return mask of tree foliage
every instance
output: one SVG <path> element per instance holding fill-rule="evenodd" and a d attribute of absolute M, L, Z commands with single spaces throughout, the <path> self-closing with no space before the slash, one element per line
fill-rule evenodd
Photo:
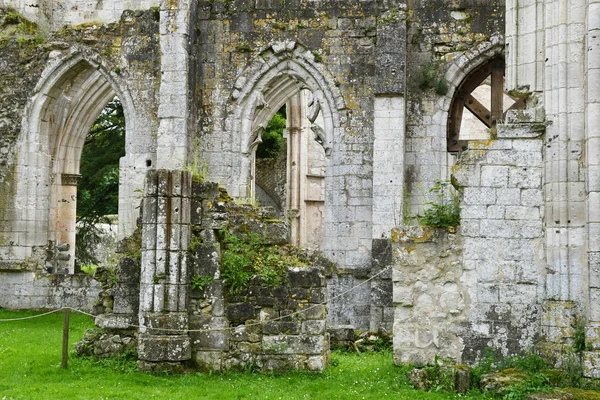
<path fill-rule="evenodd" d="M 269 158 L 277 158 L 278 154 L 285 149 L 285 140 L 283 137 L 283 132 L 286 127 L 286 109 L 285 104 L 273 117 L 269 122 L 262 136 L 262 143 L 260 143 L 256 151 L 256 157 L 260 159 Z"/>
<path fill-rule="evenodd" d="M 81 176 L 78 187 L 76 258 L 79 264 L 98 263 L 93 254 L 93 247 L 99 243 L 101 239 L 97 224 L 108 221 L 106 216 L 118 213 L 119 164 L 120 158 L 125 155 L 125 120 L 123 108 L 118 98 L 114 97 L 106 106 L 93 124 L 86 138 L 81 157 L 80 172 Z"/>

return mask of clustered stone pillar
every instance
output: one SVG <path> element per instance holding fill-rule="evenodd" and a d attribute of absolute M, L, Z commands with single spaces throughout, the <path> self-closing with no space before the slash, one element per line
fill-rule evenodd
<path fill-rule="evenodd" d="M 586 343 L 590 350 L 583 353 L 584 371 L 587 376 L 600 378 L 600 129 L 597 124 L 600 119 L 600 84 L 598 80 L 600 76 L 600 16 L 600 0 L 587 0 L 587 63 L 586 67 L 587 85 L 587 101 L 586 118 L 588 166 L 589 170 L 588 179 L 588 228 L 589 302 L 589 321 L 586 333 Z"/>
<path fill-rule="evenodd" d="M 187 250 L 190 239 L 190 209 L 191 175 L 190 171 L 149 170 L 146 177 L 142 214 L 142 258 L 140 292 L 140 332 L 138 350 L 139 356 L 138 367 L 144 370 L 178 370 L 182 362 L 191 359 L 190 337 L 186 331 L 188 327 L 188 315 L 187 310 L 188 298 Z"/>

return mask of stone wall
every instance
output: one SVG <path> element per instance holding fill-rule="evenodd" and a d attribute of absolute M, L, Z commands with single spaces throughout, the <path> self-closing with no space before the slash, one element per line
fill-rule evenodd
<path fill-rule="evenodd" d="M 44 257 L 37 256 L 50 240 L 57 240 L 56 217 L 62 174 L 78 174 L 81 147 L 87 130 L 106 102 L 118 95 L 124 106 L 127 125 L 126 155 L 121 162 L 120 219 L 120 236 L 131 233 L 138 213 L 135 189 L 143 187 L 143 173 L 154 162 L 152 132 L 154 123 L 150 115 L 155 113 L 157 99 L 153 83 L 159 67 L 156 36 L 159 26 L 153 11 L 137 12 L 127 11 L 117 23 L 69 26 L 46 36 L 35 25 L 32 32 L 13 32 L 15 25 L 5 24 L 2 28 L 0 59 L 2 82 L 11 83 L 0 87 L 0 155 L 0 182 L 3 188 L 0 198 L 0 268 L 14 270 L 44 270 Z M 63 141 L 73 141 L 78 144 L 65 149 L 54 144 Z M 47 115 L 62 111 L 63 117 Z M 0 8 L 0 17 L 5 16 L 6 10 Z M 76 224 L 73 217 L 69 224 Z"/>
<path fill-rule="evenodd" d="M 328 364 L 329 344 L 325 324 L 327 313 L 327 286 L 323 267 L 298 267 L 288 269 L 282 284 L 275 286 L 265 284 L 258 278 L 252 278 L 248 287 L 240 291 L 229 292 L 221 274 L 221 262 L 224 249 L 222 228 L 241 236 L 252 234 L 258 235 L 266 246 L 285 246 L 288 238 L 286 223 L 272 219 L 268 213 L 263 215 L 252 207 L 235 205 L 215 184 L 202 183 L 194 185 L 192 201 L 194 241 L 189 268 L 190 279 L 194 277 L 203 277 L 209 284 L 191 291 L 189 324 L 191 337 L 192 359 L 200 369 L 220 370 L 252 368 L 262 371 L 278 371 L 292 369 L 304 369 L 320 371 Z M 197 332 L 207 329 L 211 332 Z"/>
<path fill-rule="evenodd" d="M 261 372 L 303 369 L 321 372 L 329 362 L 329 342 L 325 327 L 327 314 L 326 299 L 326 283 L 322 268 L 308 267 L 298 267 L 287 270 L 286 285 L 271 287 L 262 284 L 259 279 L 254 279 L 249 288 L 238 294 L 222 296 L 223 290 L 223 280 L 215 279 L 206 289 L 194 291 L 192 295 L 192 314 L 190 318 L 190 329 L 195 330 L 216 330 L 212 332 L 191 332 L 193 360 L 200 369 L 221 371 L 231 369 L 243 369 L 254 368 Z M 222 297 L 215 297 L 219 292 Z"/>
<path fill-rule="evenodd" d="M 427 231 L 415 233 L 400 230 L 394 238 L 399 243 L 406 241 L 411 244 L 396 245 L 394 280 L 395 325 L 394 332 L 395 360 L 425 363 L 432 362 L 435 353 L 446 355 L 458 362 L 473 362 L 481 358 L 486 347 L 496 348 L 503 356 L 517 354 L 533 347 L 541 337 L 556 328 L 542 330 L 542 305 L 545 299 L 544 284 L 545 277 L 544 222 L 542 189 L 544 124 L 539 122 L 539 113 L 534 109 L 508 113 L 507 124 L 497 125 L 497 139 L 481 142 L 471 142 L 453 169 L 453 184 L 462 191 L 460 239 L 452 235 L 433 235 Z"/>
<path fill-rule="evenodd" d="M 104 0 L 96 1 L 66 0 L 1 0 L 0 5 L 11 7 L 23 14 L 28 18 L 37 22 L 46 30 L 54 31 L 66 25 L 76 25 L 92 21 L 103 23 L 109 23 L 118 21 L 125 10 L 143 10 L 152 7 L 159 7 L 160 0 Z"/>
<path fill-rule="evenodd" d="M 18 272 L 0 272 L 0 308 L 17 309 L 39 309 L 69 307 L 88 312 L 93 312 L 101 289 L 100 283 L 93 279 L 91 275 L 83 274 L 68 275 L 58 274 L 37 274 L 33 272 L 22 273 Z"/>
<path fill-rule="evenodd" d="M 536 109 L 516 112 L 509 112 L 506 123 L 497 126 L 497 139 L 486 142 L 470 142 L 468 151 L 464 152 L 453 172 L 453 183 L 462 188 L 463 196 L 461 207 L 461 231 L 464 237 L 463 267 L 467 271 L 464 277 L 473 300 L 469 321 L 471 333 L 465 337 L 465 360 L 470 361 L 479 358 L 481 349 L 490 344 L 505 355 L 514 354 L 533 347 L 540 334 L 541 305 L 545 299 L 544 284 L 546 255 L 544 249 L 544 220 L 542 188 L 543 162 L 543 136 L 545 128 Z"/>
<path fill-rule="evenodd" d="M 463 266 L 462 262 L 463 240 L 461 234 L 451 234 L 445 231 L 416 227 L 402 227 L 394 230 L 393 237 L 395 244 L 395 266 L 392 277 L 394 284 L 393 302 L 395 307 L 394 326 L 394 362 L 422 365 L 432 363 L 437 356 L 461 361 L 463 349 L 462 337 L 467 320 L 471 301 L 470 293 L 463 281 Z"/>
<path fill-rule="evenodd" d="M 332 275 L 330 295 L 339 294 L 385 268 L 379 249 L 389 248 L 390 229 L 421 209 L 428 189 L 436 180 L 448 177 L 444 126 L 450 95 L 420 90 L 414 82 L 422 64 L 430 60 L 439 65 L 440 78 L 446 75 L 450 89 L 459 83 L 452 74 L 459 69 L 466 75 L 469 63 L 493 47 L 501 48 L 503 1 L 486 2 L 398 1 L 323 2 L 239 0 L 235 1 L 161 2 L 146 0 L 88 2 L 4 0 L 1 5 L 13 7 L 39 22 L 48 43 L 37 46 L 35 35 L 30 38 L 31 49 L 20 40 L 7 41 L 7 54 L 24 54 L 23 63 L 33 60 L 27 76 L 9 76 L 18 97 L 2 96 L 14 110 L 5 112 L 8 136 L 1 137 L 0 150 L 8 162 L 0 167 L 0 181 L 3 185 L 0 212 L 0 224 L 7 223 L 0 239 L 0 261 L 41 263 L 30 249 L 47 244 L 44 230 L 53 225 L 44 212 L 54 207 L 48 196 L 37 194 L 15 165 L 27 165 L 29 154 L 17 154 L 15 147 L 29 94 L 52 77 L 52 94 L 63 93 L 62 80 L 73 81 L 69 67 L 54 76 L 54 70 L 42 71 L 47 64 L 62 66 L 68 54 L 81 54 L 112 89 L 123 98 L 128 127 L 127 154 L 121 165 L 120 237 L 133 233 L 138 202 L 135 191 L 141 188 L 145 171 L 150 168 L 182 169 L 186 165 L 206 164 L 209 178 L 223 183 L 234 197 L 248 197 L 251 157 L 248 148 L 254 121 L 259 125 L 302 88 L 311 91 L 321 110 L 323 149 L 325 153 L 323 224 L 323 249 L 341 268 Z M 328 320 L 333 325 L 352 324 L 356 329 L 391 329 L 391 281 L 387 275 L 349 294 L 342 303 L 333 305 Z M 50 150 L 33 161 L 43 181 L 50 181 Z M 32 115 L 23 135 L 39 131 L 35 123 L 48 117 Z M 8 73 L 20 69 L 13 58 L 3 57 Z M 14 206 L 16 196 L 22 196 L 30 215 Z M 22 138 L 33 146 L 46 138 Z M 82 106 L 81 115 L 92 114 L 92 106 Z M 28 238 L 25 232 L 38 232 L 38 237 Z M 44 103 L 32 108 L 46 109 Z"/>
<path fill-rule="evenodd" d="M 409 0 L 406 5 L 411 18 L 407 18 L 406 49 L 407 80 L 406 101 L 406 139 L 404 157 L 404 185 L 406 189 L 404 197 L 408 204 L 404 208 L 404 218 L 409 218 L 422 212 L 425 204 L 435 196 L 428 191 L 439 180 L 449 180 L 453 160 L 447 156 L 448 112 L 452 98 L 461 80 L 475 68 L 496 54 L 504 52 L 505 0 L 443 1 Z M 423 72 L 428 69 L 432 71 L 428 80 L 423 78 Z"/>
<path fill-rule="evenodd" d="M 83 355 L 92 352 L 105 356 L 111 344 L 117 349 L 126 350 L 133 337 L 138 339 L 139 369 L 155 371 L 181 371 L 190 361 L 200 369 L 219 370 L 254 368 L 260 371 L 280 371 L 294 369 L 322 371 L 329 361 L 329 337 L 326 331 L 327 301 L 327 284 L 323 267 L 289 266 L 282 277 L 275 269 L 262 279 L 258 270 L 252 269 L 249 283 L 233 286 L 234 274 L 245 274 L 247 266 L 235 264 L 234 272 L 225 273 L 223 255 L 231 240 L 242 241 L 247 237 L 260 238 L 260 246 L 272 246 L 275 252 L 287 243 L 287 225 L 274 219 L 273 215 L 248 205 L 236 205 L 223 189 L 216 184 L 192 179 L 190 171 L 148 171 L 142 210 L 141 233 L 124 247 L 141 249 L 141 271 L 136 260 L 124 257 L 117 270 L 116 283 L 104 282 L 96 323 L 105 333 L 87 335 L 78 347 Z M 301 250 L 289 247 L 285 250 L 294 254 L 293 263 L 318 265 L 319 257 L 306 255 Z M 278 258 L 278 265 L 286 260 L 281 253 L 271 254 Z M 260 254 L 247 255 L 256 263 Z"/>

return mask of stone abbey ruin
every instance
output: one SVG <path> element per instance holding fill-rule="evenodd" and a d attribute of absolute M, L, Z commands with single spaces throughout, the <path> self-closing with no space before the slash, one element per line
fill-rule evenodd
<path fill-rule="evenodd" d="M 68 306 L 98 313 L 96 324 L 111 334 L 89 340 L 89 350 L 105 339 L 117 350 L 135 349 L 141 369 L 172 368 L 190 362 L 201 368 L 223 370 L 252 364 L 263 370 L 298 368 L 320 371 L 328 364 L 329 338 L 349 330 L 393 332 L 395 362 L 425 364 L 442 355 L 462 364 L 476 362 L 488 346 L 507 356 L 532 349 L 559 362 L 577 338 L 586 335 L 580 357 L 586 376 L 600 378 L 600 0 L 0 0 L 0 308 L 56 308 Z M 126 122 L 125 155 L 119 163 L 118 230 L 123 256 L 116 269 L 93 277 L 75 272 L 77 190 L 81 156 L 90 126 L 115 96 L 122 102 Z M 277 276 L 267 265 L 264 277 L 248 276 L 245 287 L 232 287 L 236 270 L 224 270 L 235 246 L 251 248 L 255 257 L 297 259 Z M 285 106 L 285 145 L 280 158 L 266 163 L 255 156 L 269 122 Z M 449 223 L 439 220 L 460 207 L 460 220 Z M 66 256 L 50 259 L 48 255 L 67 243 Z M 260 210 L 244 202 L 269 206 Z"/>

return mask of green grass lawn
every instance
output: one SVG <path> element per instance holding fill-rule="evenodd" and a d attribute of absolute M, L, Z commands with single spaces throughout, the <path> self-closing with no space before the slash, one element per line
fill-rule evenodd
<path fill-rule="evenodd" d="M 460 396 L 443 392 L 429 393 L 413 390 L 406 377 L 406 368 L 394 366 L 390 352 L 356 354 L 332 352 L 332 365 L 323 374 L 291 373 L 283 375 L 265 375 L 249 373 L 204 374 L 198 373 L 175 376 L 159 376 L 136 372 L 135 362 L 114 360 L 99 362 L 74 356 L 72 350 L 74 345 L 93 324 L 92 318 L 71 312 L 70 337 L 70 358 L 67 370 L 61 368 L 62 312 L 30 320 L 14 322 L 0 322 L 0 400 L 20 399 L 129 399 L 329 399 L 452 399 Z M 39 314 L 40 312 L 20 312 L 0 310 L 0 319 L 16 318 Z M 483 395 L 474 393 L 467 398 L 484 399 Z"/>

